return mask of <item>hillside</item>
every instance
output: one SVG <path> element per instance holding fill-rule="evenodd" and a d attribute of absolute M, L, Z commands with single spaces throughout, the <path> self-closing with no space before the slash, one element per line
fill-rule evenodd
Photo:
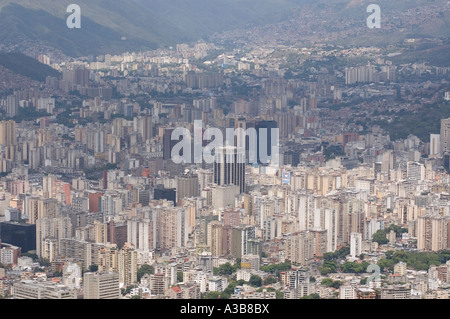
<path fill-rule="evenodd" d="M 311 43 L 320 39 L 331 44 L 346 45 L 369 45 L 386 46 L 390 44 L 397 44 L 408 38 L 415 37 L 421 38 L 432 37 L 448 38 L 450 31 L 450 6 L 446 0 L 404 0 L 400 1 L 382 0 L 377 1 L 382 11 L 382 29 L 370 30 L 366 27 L 365 22 L 368 16 L 366 9 L 371 0 L 159 0 L 77 0 L 76 3 L 81 6 L 82 22 L 82 29 L 67 29 L 66 24 L 67 13 L 66 8 L 73 0 L 0 0 L 0 46 L 10 47 L 16 44 L 30 41 L 58 49 L 67 55 L 74 57 L 150 49 L 172 46 L 179 43 L 188 43 L 203 39 L 210 40 L 212 35 L 230 31 L 234 42 L 240 35 L 234 31 L 240 30 L 242 42 L 255 41 L 261 43 L 260 39 L 279 39 L 280 43 L 294 44 Z M 438 7 L 438 12 L 431 14 L 426 9 L 433 5 Z M 425 10 L 422 18 L 417 19 L 417 11 Z"/>
<path fill-rule="evenodd" d="M 117 53 L 129 50 L 152 49 L 160 47 L 193 40 L 187 33 L 168 22 L 158 17 L 149 10 L 138 6 L 131 0 L 117 1 L 119 0 L 77 1 L 81 8 L 82 20 L 82 29 L 68 29 L 66 25 L 66 8 L 72 1 L 55 1 L 49 0 L 29 1 L 21 0 L 12 2 L 7 0 L 0 0 L 0 42 L 4 44 L 13 44 L 19 41 L 36 40 L 46 45 L 60 49 L 69 56 L 79 56 L 92 54 Z M 127 38 L 124 42 L 121 37 Z"/>
<path fill-rule="evenodd" d="M 276 22 L 277 20 L 275 13 L 288 12 L 291 8 L 299 7 L 303 5 L 318 2 L 314 0 L 206 0 L 135 0 L 136 3 L 151 10 L 159 15 L 165 17 L 176 25 L 184 30 L 189 30 L 191 34 L 200 37 L 216 32 L 220 32 L 233 29 L 248 24 L 252 24 L 256 25 Z"/>
<path fill-rule="evenodd" d="M 38 61 L 20 53 L 0 53 L 0 65 L 14 73 L 24 76 L 36 81 L 44 82 L 47 76 L 59 77 L 60 73 L 54 69 L 46 65 L 39 62 Z"/>
<path fill-rule="evenodd" d="M 39 41 L 46 45 L 59 49 L 69 56 L 96 55 L 108 52 L 113 53 L 170 46 L 179 43 L 187 43 L 199 40 L 206 35 L 231 29 L 251 23 L 256 24 L 273 23 L 278 17 L 273 13 L 282 12 L 301 5 L 315 1 L 311 0 L 194 0 L 79 0 L 75 2 L 81 7 L 82 21 L 82 29 L 71 30 L 66 27 L 67 7 L 73 0 L 0 0 L 0 43 L 8 45 L 27 40 Z M 126 37 L 127 41 L 122 41 L 121 37 Z"/>

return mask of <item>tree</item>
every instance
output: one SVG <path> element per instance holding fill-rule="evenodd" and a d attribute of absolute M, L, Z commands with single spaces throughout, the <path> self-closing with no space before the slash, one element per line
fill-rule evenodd
<path fill-rule="evenodd" d="M 373 233 L 372 240 L 374 242 L 376 242 L 381 245 L 386 244 L 389 242 L 389 241 L 386 236 L 386 234 L 384 230 L 378 230 L 374 235 Z"/>
<path fill-rule="evenodd" d="M 330 278 L 324 278 L 321 283 L 323 285 L 328 286 L 326 287 L 331 287 L 332 283 L 333 285 L 333 280 Z"/>
<path fill-rule="evenodd" d="M 276 293 L 276 299 L 284 299 L 284 293 L 282 291 L 278 290 L 274 293 Z"/>
<path fill-rule="evenodd" d="M 177 272 L 177 282 L 183 282 L 183 272 Z"/>
<path fill-rule="evenodd" d="M 336 289 L 340 289 L 339 288 L 343 283 L 344 282 L 340 281 L 336 280 L 338 281 L 333 281 L 332 285 L 330 286 Z"/>
<path fill-rule="evenodd" d="M 285 271 L 287 271 L 291 269 L 291 262 L 289 261 L 286 262 L 278 264 L 274 264 L 260 267 L 260 270 L 266 272 L 274 274 L 278 277 L 280 272 Z"/>
<path fill-rule="evenodd" d="M 336 261 L 332 260 L 330 261 L 325 261 L 320 271 L 322 276 L 324 276 L 330 273 L 335 273 L 337 270 L 337 265 Z"/>
<path fill-rule="evenodd" d="M 369 263 L 365 262 L 360 263 L 352 262 L 345 262 L 341 267 L 342 272 L 347 273 L 365 273 L 369 265 Z"/>
<path fill-rule="evenodd" d="M 218 268 L 218 272 L 216 272 L 220 275 L 230 275 L 235 271 L 235 267 L 234 267 L 229 263 L 225 263 Z"/>
<path fill-rule="evenodd" d="M 249 282 L 250 285 L 256 287 L 260 287 L 262 284 L 262 278 L 260 276 L 256 275 L 251 275 Z"/>
<path fill-rule="evenodd" d="M 219 299 L 220 295 L 220 293 L 216 291 L 211 291 L 207 293 L 204 297 L 204 299 Z"/>
<path fill-rule="evenodd" d="M 394 251 L 387 251 L 385 254 L 385 255 L 387 259 L 391 259 L 393 257 L 394 253 Z"/>
<path fill-rule="evenodd" d="M 139 283 L 141 279 L 145 274 L 153 274 L 154 272 L 154 268 L 151 266 L 147 264 L 144 264 L 138 269 L 137 274 L 137 279 Z"/>
<path fill-rule="evenodd" d="M 316 293 L 312 294 L 302 297 L 301 299 L 320 299 L 320 295 L 318 294 L 314 294 Z"/>
<path fill-rule="evenodd" d="M 265 279 L 264 279 L 263 283 L 264 285 L 268 285 L 273 284 L 277 282 L 277 279 L 273 276 L 269 276 Z"/>

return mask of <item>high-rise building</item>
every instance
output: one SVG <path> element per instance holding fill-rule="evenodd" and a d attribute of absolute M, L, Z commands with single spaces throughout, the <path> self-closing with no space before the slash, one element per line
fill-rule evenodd
<path fill-rule="evenodd" d="M 166 208 L 162 208 L 159 213 L 160 219 L 157 228 L 157 247 L 162 250 L 170 250 L 177 247 L 181 248 L 186 246 L 188 239 L 188 210 L 185 208 L 176 208 L 168 207 Z"/>
<path fill-rule="evenodd" d="M 156 234 L 157 236 L 156 227 L 156 221 L 148 219 L 143 220 L 139 219 L 132 219 L 127 221 L 127 242 L 132 244 L 139 250 L 148 251 L 152 250 L 156 248 Z"/>
<path fill-rule="evenodd" d="M 133 245 L 127 243 L 118 253 L 118 262 L 119 282 L 126 286 L 132 284 L 137 283 L 137 253 Z"/>
<path fill-rule="evenodd" d="M 419 250 L 430 251 L 438 251 L 446 249 L 450 247 L 449 238 L 449 218 L 444 216 L 427 214 L 419 217 L 418 220 L 417 238 L 418 236 L 417 247 Z"/>
<path fill-rule="evenodd" d="M 106 223 L 102 223 L 98 221 L 94 221 L 94 226 L 93 224 L 94 232 L 94 241 L 97 243 L 102 243 L 106 244 L 108 242 L 107 235 L 108 226 Z"/>
<path fill-rule="evenodd" d="M 441 155 L 450 150 L 450 118 L 446 119 L 442 119 L 441 121 L 440 136 L 440 151 Z"/>
<path fill-rule="evenodd" d="M 36 250 L 36 225 L 21 224 L 15 223 L 4 222 L 0 222 L 0 240 L 1 242 L 16 246 L 21 248 L 21 252 L 25 253 L 31 250 L 31 251 Z"/>
<path fill-rule="evenodd" d="M 278 121 L 258 121 L 255 123 L 255 127 L 257 134 L 257 158 L 258 164 L 268 164 L 268 162 L 272 157 L 273 146 L 277 146 L 276 136 L 272 136 L 273 130 L 283 126 L 283 130 L 280 130 L 280 136 L 285 137 L 289 134 L 288 129 L 285 129 L 285 125 L 280 125 L 286 118 L 280 115 L 284 113 L 277 113 L 278 117 L 277 116 Z"/>
<path fill-rule="evenodd" d="M 6 146 L 6 147 L 10 146 L 15 145 L 17 144 L 16 127 L 16 122 L 10 120 L 8 121 L 4 121 L 0 122 L 0 145 Z"/>
<path fill-rule="evenodd" d="M 214 222 L 209 223 L 207 227 L 207 243 L 213 256 L 221 256 L 223 252 L 222 242 L 223 234 L 223 227 L 222 223 L 217 221 L 212 221 Z"/>
<path fill-rule="evenodd" d="M 101 272 L 93 273 L 89 272 L 84 274 L 83 279 L 83 285 L 84 299 L 119 299 L 120 297 L 119 274 L 112 272 Z"/>
<path fill-rule="evenodd" d="M 243 149 L 232 146 L 226 146 L 224 147 L 220 147 L 215 150 L 216 152 L 214 163 L 214 183 L 221 186 L 228 185 L 235 185 L 240 187 L 240 193 L 245 193 L 246 186 L 245 183 L 245 153 Z"/>
<path fill-rule="evenodd" d="M 175 140 L 172 140 L 172 134 L 174 130 L 175 129 L 165 129 L 163 133 L 163 159 L 166 160 L 170 160 L 172 157 L 172 148 L 179 142 Z"/>
<path fill-rule="evenodd" d="M 110 221 L 108 225 L 108 239 L 107 241 L 112 244 L 116 244 L 119 249 L 122 248 L 127 241 L 127 223 L 117 223 L 113 221 Z"/>
<path fill-rule="evenodd" d="M 232 246 L 231 253 L 234 258 L 242 258 L 243 255 L 255 254 L 255 250 L 251 242 L 256 239 L 256 228 L 253 226 L 240 226 L 232 229 L 232 241 L 231 239 Z"/>
<path fill-rule="evenodd" d="M 352 232 L 350 236 L 350 254 L 352 258 L 359 258 L 362 252 L 362 235 L 363 234 L 359 233 Z"/>
<path fill-rule="evenodd" d="M 290 235 L 286 240 L 286 259 L 290 260 L 294 264 L 305 266 L 309 264 L 313 260 L 314 256 L 314 247 L 313 245 L 314 241 L 313 234 L 309 231 L 303 231 Z"/>
<path fill-rule="evenodd" d="M 63 238 L 72 238 L 72 228 L 71 219 L 68 217 L 62 217 L 60 218 L 44 218 L 36 220 L 36 242 L 37 246 L 36 253 L 39 257 L 47 259 L 51 262 L 57 255 L 59 251 L 59 240 Z"/>
<path fill-rule="evenodd" d="M 177 184 L 176 192 L 177 196 L 177 205 L 181 205 L 182 200 L 186 198 L 198 197 L 200 194 L 198 175 L 187 173 L 183 175 L 177 176 L 176 180 Z"/>
<path fill-rule="evenodd" d="M 431 134 L 430 137 L 430 152 L 429 152 L 431 156 L 437 156 L 439 155 L 441 151 L 440 144 L 440 134 Z"/>
<path fill-rule="evenodd" d="M 19 100 L 17 96 L 13 95 L 8 95 L 6 101 L 6 113 L 7 117 L 13 117 L 16 115 L 17 115 L 19 108 Z"/>
<path fill-rule="evenodd" d="M 90 71 L 89 69 L 79 68 L 74 71 L 74 81 L 76 85 L 80 85 L 83 89 L 84 88 L 89 86 L 89 81 Z"/>
<path fill-rule="evenodd" d="M 423 164 L 416 162 L 408 162 L 407 165 L 407 175 L 408 179 L 414 180 L 421 181 L 425 179 L 425 167 Z"/>

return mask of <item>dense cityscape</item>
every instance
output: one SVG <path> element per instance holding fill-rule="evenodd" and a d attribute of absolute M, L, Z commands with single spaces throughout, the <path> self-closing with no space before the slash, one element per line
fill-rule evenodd
<path fill-rule="evenodd" d="M 356 37 L 364 27 L 346 19 L 333 22 L 333 31 L 318 31 L 314 13 L 303 9 L 298 25 L 289 20 L 263 27 L 248 26 L 216 34 L 202 40 L 152 50 L 73 57 L 33 41 L 10 47 L 0 45 L 0 242 L 0 299 L 421 299 L 450 299 L 450 63 L 448 37 L 412 37 L 388 46 L 332 44 L 335 39 Z M 397 14 L 385 24 L 388 33 L 450 14 L 450 3 L 438 1 Z M 209 152 L 209 145 L 225 142 L 206 133 L 211 129 L 233 133 L 231 144 Z M 425 62 L 409 58 L 417 47 L 424 54 L 444 55 Z M 321 12 L 333 20 L 328 7 Z M 202 159 L 195 158 L 200 147 Z M 180 127 L 185 134 L 175 134 Z"/>

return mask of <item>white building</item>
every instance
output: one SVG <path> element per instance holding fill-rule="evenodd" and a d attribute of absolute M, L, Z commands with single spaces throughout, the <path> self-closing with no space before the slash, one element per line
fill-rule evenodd
<path fill-rule="evenodd" d="M 440 151 L 440 134 L 431 134 L 430 137 L 430 154 L 431 156 L 435 156 L 439 155 Z"/>
<path fill-rule="evenodd" d="M 228 285 L 226 278 L 218 277 L 213 277 L 209 279 L 208 283 L 208 287 L 209 291 L 213 291 L 222 292 Z"/>
<path fill-rule="evenodd" d="M 352 258 L 359 258 L 362 252 L 362 234 L 360 233 L 356 233 L 352 232 L 350 238 L 350 254 Z"/>
<path fill-rule="evenodd" d="M 82 272 L 80 267 L 79 265 L 74 263 L 69 263 L 63 270 L 63 284 L 68 287 L 72 289 L 79 289 L 81 285 Z"/>

